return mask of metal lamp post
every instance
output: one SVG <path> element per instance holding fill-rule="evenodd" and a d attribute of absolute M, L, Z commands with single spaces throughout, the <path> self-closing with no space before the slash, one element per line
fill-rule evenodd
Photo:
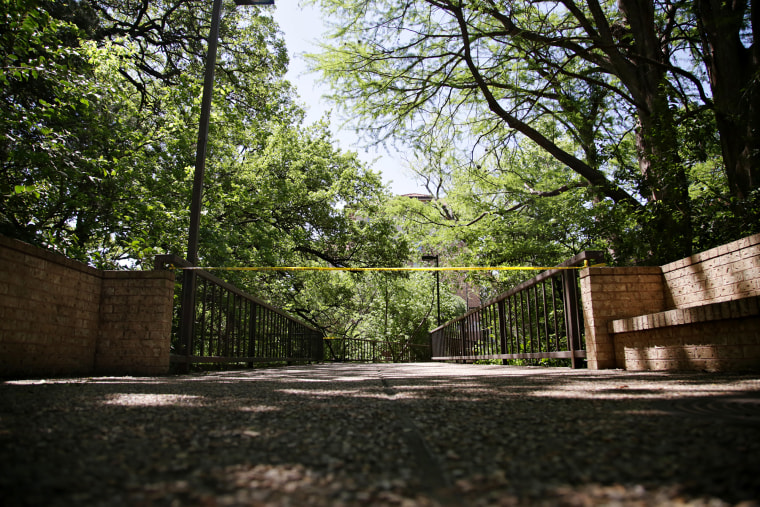
<path fill-rule="evenodd" d="M 208 47 L 205 70 L 195 166 L 190 214 L 190 222 L 187 253 L 186 257 L 191 266 L 196 266 L 198 259 L 199 234 L 203 187 L 212 97 L 221 15 L 222 0 L 214 0 L 212 11 L 211 27 L 208 40 Z M 184 270 L 183 293 L 180 332 L 185 354 L 189 356 L 193 331 L 196 277 L 194 270 Z M 236 6 L 257 5 L 273 5 L 275 0 L 235 0 Z"/>
<path fill-rule="evenodd" d="M 436 285 L 437 307 L 437 325 L 440 326 L 441 324 L 441 319 L 440 296 L 440 289 L 439 272 L 437 269 L 435 273 L 436 277 Z M 423 261 L 435 261 L 435 267 L 438 268 L 439 266 L 439 255 L 425 255 L 421 257 Z"/>

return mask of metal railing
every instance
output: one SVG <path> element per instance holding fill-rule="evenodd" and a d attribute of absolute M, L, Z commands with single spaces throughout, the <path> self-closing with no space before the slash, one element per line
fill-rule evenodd
<path fill-rule="evenodd" d="M 339 362 L 415 362 L 430 361 L 431 356 L 429 344 L 414 344 L 408 345 L 378 340 L 350 338 L 330 338 L 325 340 L 325 360 Z"/>
<path fill-rule="evenodd" d="M 202 363 L 246 363 L 250 366 L 256 362 L 293 362 L 322 361 L 324 356 L 322 332 L 296 319 L 284 312 L 218 278 L 203 270 L 194 270 L 196 278 L 195 287 L 195 304 L 190 313 L 189 329 L 182 329 L 183 325 L 188 327 L 188 322 L 181 322 L 180 310 L 175 311 L 175 322 L 173 327 L 171 363 L 186 365 Z M 180 257 L 172 255 L 161 255 L 156 257 L 156 269 L 164 269 L 168 266 L 189 267 L 189 263 Z M 177 289 L 183 291 L 182 276 L 178 276 Z M 176 295 L 175 300 L 180 301 L 180 296 Z"/>
<path fill-rule="evenodd" d="M 481 360 L 504 360 L 569 359 L 573 368 L 581 367 L 586 356 L 577 269 L 550 269 L 489 301 L 480 307 L 431 331 L 432 361 L 456 360 L 470 361 Z M 561 264 L 557 268 L 577 267 L 592 262 L 600 262 L 603 258 L 602 252 L 588 251 L 579 254 Z"/>

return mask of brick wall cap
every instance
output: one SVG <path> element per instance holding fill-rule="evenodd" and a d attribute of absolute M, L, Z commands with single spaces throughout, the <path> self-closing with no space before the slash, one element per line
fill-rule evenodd
<path fill-rule="evenodd" d="M 743 318 L 760 315 L 760 296 L 751 297 L 713 303 L 694 307 L 673 309 L 655 313 L 627 318 L 608 321 L 608 331 L 612 334 L 642 330 L 646 330 L 720 320 Z"/>
<path fill-rule="evenodd" d="M 175 276 L 174 272 L 166 270 L 158 271 L 127 271 L 113 270 L 103 271 L 76 260 L 71 259 L 60 253 L 49 250 L 12 238 L 0 234 L 0 246 L 56 264 L 71 269 L 93 276 L 108 279 L 130 278 L 141 279 L 159 279 L 174 280 Z"/>
<path fill-rule="evenodd" d="M 607 275 L 611 276 L 618 275 L 661 275 L 662 273 L 661 267 L 657 266 L 630 266 L 626 267 L 591 267 L 581 270 L 581 276 L 596 275 Z"/>
<path fill-rule="evenodd" d="M 661 266 L 663 272 L 667 272 L 683 268 L 687 266 L 704 262 L 710 259 L 735 252 L 752 247 L 756 245 L 760 244 L 760 233 L 758 233 L 705 251 L 697 253 L 689 257 L 672 262 Z"/>
<path fill-rule="evenodd" d="M 108 270 L 110 271 L 102 271 L 101 274 L 104 279 L 156 279 L 175 280 L 175 274 L 171 271 L 126 271 Z"/>
<path fill-rule="evenodd" d="M 49 250 L 15 239 L 0 234 L 0 246 L 56 264 L 87 274 L 94 276 L 100 276 L 101 271 L 84 263 L 68 258 L 62 254 Z"/>

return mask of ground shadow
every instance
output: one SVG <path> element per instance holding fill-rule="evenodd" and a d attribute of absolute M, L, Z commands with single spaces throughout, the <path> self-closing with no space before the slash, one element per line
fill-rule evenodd
<path fill-rule="evenodd" d="M 4 505 L 367 505 L 438 505 L 565 504 L 701 502 L 737 503 L 760 498 L 760 425 L 757 419 L 760 382 L 750 376 L 734 375 L 594 373 L 555 369 L 451 365 L 360 365 L 340 364 L 156 378 L 106 378 L 1 383 L 0 390 L 0 488 Z"/>

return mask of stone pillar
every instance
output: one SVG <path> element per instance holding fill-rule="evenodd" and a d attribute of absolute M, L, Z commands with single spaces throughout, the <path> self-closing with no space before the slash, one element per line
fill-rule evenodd
<path fill-rule="evenodd" d="M 664 281 L 660 267 L 592 267 L 581 270 L 580 277 L 588 369 L 607 369 L 616 367 L 614 343 L 607 324 L 612 320 L 624 318 L 663 311 L 665 307 L 665 294 Z"/>
<path fill-rule="evenodd" d="M 94 369 L 101 374 L 155 375 L 168 373 L 170 360 L 170 342 L 173 310 L 174 274 L 168 271 L 105 271 L 103 275 L 100 308 L 100 322 Z"/>

